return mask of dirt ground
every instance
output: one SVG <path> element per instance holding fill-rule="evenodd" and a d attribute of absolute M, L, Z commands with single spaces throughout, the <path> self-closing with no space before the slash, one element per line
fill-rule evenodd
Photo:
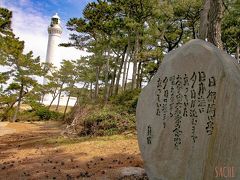
<path fill-rule="evenodd" d="M 118 179 L 118 169 L 122 167 L 142 167 L 143 164 L 138 147 L 136 136 L 132 135 L 121 135 L 105 137 L 91 138 L 82 138 L 72 139 L 61 137 L 61 126 L 55 122 L 49 122 L 45 123 L 41 122 L 39 123 L 8 123 L 5 127 L 8 131 L 4 134 L 0 134 L 0 179 L 3 180 L 34 179 Z"/>

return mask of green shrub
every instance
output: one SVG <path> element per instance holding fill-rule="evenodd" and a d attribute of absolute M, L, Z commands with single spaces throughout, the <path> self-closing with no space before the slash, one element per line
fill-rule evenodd
<path fill-rule="evenodd" d="M 46 108 L 44 105 L 34 100 L 30 101 L 28 101 L 28 103 L 31 107 L 33 112 L 34 111 L 35 111 L 39 109 L 40 108 Z"/>
<path fill-rule="evenodd" d="M 14 116 L 15 111 L 15 107 L 14 107 L 11 109 L 6 113 L 5 112 L 8 107 L 6 107 L 2 109 L 0 113 L 0 121 L 11 121 L 13 116 Z"/>
<path fill-rule="evenodd" d="M 71 120 L 67 120 L 72 122 L 73 119 L 77 119 L 77 123 L 74 126 L 74 132 L 77 132 L 81 136 L 98 136 L 113 135 L 128 132 L 134 133 L 136 130 L 136 126 L 135 113 L 138 100 L 138 95 L 139 97 L 140 90 L 128 90 L 123 92 L 116 96 L 111 97 L 109 104 L 104 106 L 100 103 L 88 105 L 84 107 L 78 107 L 73 109 L 69 116 Z"/>
<path fill-rule="evenodd" d="M 101 109 L 97 109 L 93 110 L 93 113 L 91 113 L 83 119 L 83 128 L 79 134 L 82 135 L 89 136 L 96 136 L 111 135 L 123 133 L 124 131 L 131 130 L 135 130 L 135 117 L 134 115 L 124 114 L 120 114 L 112 109 L 113 108 L 105 108 Z"/>
<path fill-rule="evenodd" d="M 140 95 L 140 90 L 138 89 L 134 90 L 128 90 L 124 92 L 123 92 L 116 96 L 111 99 L 111 101 L 113 104 L 118 106 L 117 108 L 121 111 L 127 111 L 129 113 L 135 113 L 138 99 L 139 93 Z"/>
<path fill-rule="evenodd" d="M 37 117 L 35 113 L 36 112 L 30 111 L 29 110 L 27 111 L 20 112 L 18 119 L 20 121 L 38 121 L 39 119 L 38 115 Z"/>
<path fill-rule="evenodd" d="M 49 119 L 53 120 L 57 120 L 60 119 L 61 115 L 60 113 L 54 111 L 50 111 L 47 107 L 40 107 L 35 110 L 35 114 L 39 117 L 39 120 L 51 120 Z"/>
<path fill-rule="evenodd" d="M 137 97 L 138 97 L 138 96 L 140 92 L 140 90 L 138 89 L 134 90 L 127 90 L 123 92 L 112 98 L 112 102 L 117 105 L 121 105 L 125 104 L 130 101 L 131 101 Z"/>

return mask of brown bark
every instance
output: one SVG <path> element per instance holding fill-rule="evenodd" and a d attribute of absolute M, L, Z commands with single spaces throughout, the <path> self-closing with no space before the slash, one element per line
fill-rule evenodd
<path fill-rule="evenodd" d="M 99 87 L 99 82 L 100 68 L 98 65 L 96 68 L 96 80 L 95 85 L 94 100 L 96 101 L 98 99 Z"/>
<path fill-rule="evenodd" d="M 129 36 L 130 32 L 128 32 L 128 39 L 127 51 L 126 54 L 127 52 L 126 59 L 125 56 L 124 55 L 125 61 L 124 59 L 123 71 L 122 86 L 123 88 L 125 84 L 126 74 L 127 68 L 127 64 L 130 54 L 131 49 L 130 44 L 131 46 L 130 35 Z"/>
<path fill-rule="evenodd" d="M 58 96 L 56 95 L 57 96 L 53 97 L 48 107 L 48 109 L 50 109 L 52 105 L 52 104 L 56 98 Z"/>
<path fill-rule="evenodd" d="M 59 93 L 57 105 L 55 110 L 58 111 L 59 106 L 60 102 L 61 96 L 63 85 L 65 83 L 62 83 L 59 90 Z"/>
<path fill-rule="evenodd" d="M 116 62 L 113 73 L 112 74 L 112 78 L 110 87 L 109 92 L 109 96 L 112 96 L 115 84 L 115 82 L 117 74 L 117 70 L 119 62 L 120 57 L 120 53 L 118 53 L 116 60 Z"/>
<path fill-rule="evenodd" d="M 64 121 L 65 119 L 66 113 L 68 106 L 69 101 L 71 96 L 71 93 L 69 93 L 68 97 L 64 111 L 63 118 Z"/>
<path fill-rule="evenodd" d="M 109 60 L 110 62 L 109 57 L 110 53 L 109 50 L 108 50 L 106 58 L 107 58 L 107 60 L 105 70 L 105 82 L 104 97 L 104 103 L 107 104 L 109 97 L 109 85 L 108 80 L 109 82 L 109 76 L 108 78 L 109 74 Z"/>
<path fill-rule="evenodd" d="M 143 76 L 143 69 L 142 67 L 140 73 L 140 77 L 139 88 L 141 89 L 142 88 Z"/>
<path fill-rule="evenodd" d="M 57 97 L 58 93 L 57 94 L 57 89 L 54 90 L 56 91 L 54 91 L 52 100 L 48 107 L 48 109 L 50 109 L 52 104 Z"/>
<path fill-rule="evenodd" d="M 128 48 L 128 45 L 126 45 L 124 51 L 122 55 L 120 66 L 118 70 L 116 81 L 115 89 L 114 94 L 117 95 L 118 93 L 120 79 L 123 66 L 125 64 L 125 72 L 126 70 L 126 64 L 125 62 L 128 60 L 125 60 L 126 53 Z M 123 84 L 124 86 L 124 81 L 125 75 L 123 78 Z"/>
<path fill-rule="evenodd" d="M 125 80 L 124 87 L 123 86 L 123 91 L 127 90 L 126 89 L 128 78 L 129 70 L 132 57 L 128 60 L 127 69 Z"/>
<path fill-rule="evenodd" d="M 208 15 L 210 7 L 210 0 L 204 0 L 203 5 L 202 12 L 201 10 L 200 17 L 200 21 L 199 36 L 200 39 L 205 40 L 207 38 L 208 24 Z"/>
<path fill-rule="evenodd" d="M 201 13 L 200 20 L 199 38 L 204 40 L 208 39 L 207 40 L 212 43 L 216 46 L 221 49 L 223 49 L 223 46 L 221 38 L 221 22 L 223 17 L 224 11 L 224 7 L 223 0 L 205 0 L 203 5 L 203 9 Z"/>
<path fill-rule="evenodd" d="M 137 80 L 137 88 L 141 88 L 141 71 L 142 67 L 141 69 L 142 65 L 142 62 L 140 62 L 138 63 L 138 67 Z"/>
<path fill-rule="evenodd" d="M 132 79 L 131 90 L 135 89 L 137 85 L 136 81 L 137 75 L 137 68 L 138 58 L 137 58 L 139 50 L 139 34 L 137 33 L 135 41 L 134 53 L 133 64 L 133 70 Z"/>
<path fill-rule="evenodd" d="M 90 98 L 92 101 L 93 97 L 93 83 L 91 81 L 90 86 Z"/>
<path fill-rule="evenodd" d="M 223 46 L 221 38 L 221 23 L 223 16 L 224 9 L 223 0 L 211 0 L 210 3 L 209 15 L 208 16 L 209 22 L 208 27 L 208 31 L 207 38 L 208 36 L 208 41 L 212 43 L 220 49 L 223 49 Z"/>
<path fill-rule="evenodd" d="M 18 114 L 20 109 L 21 102 L 23 95 L 23 89 L 24 87 L 22 83 L 21 84 L 19 95 L 18 102 L 13 118 L 12 120 L 14 123 L 17 119 Z"/>

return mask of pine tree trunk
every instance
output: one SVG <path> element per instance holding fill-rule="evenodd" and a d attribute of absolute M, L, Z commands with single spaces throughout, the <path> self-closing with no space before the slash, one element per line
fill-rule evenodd
<path fill-rule="evenodd" d="M 95 102 L 96 102 L 98 98 L 99 88 L 99 82 L 100 68 L 98 65 L 96 68 L 96 78 L 95 89 L 94 98 Z"/>
<path fill-rule="evenodd" d="M 60 102 L 61 96 L 63 85 L 65 83 L 62 83 L 60 89 L 59 88 L 59 93 L 57 105 L 55 110 L 58 111 L 59 106 Z"/>
<path fill-rule="evenodd" d="M 40 101 L 41 101 L 42 105 L 44 100 L 45 94 L 45 93 L 43 93 L 43 94 Z"/>
<path fill-rule="evenodd" d="M 48 107 L 48 109 L 50 109 L 52 105 L 52 104 L 57 97 L 58 94 L 54 95 L 53 96 L 53 97 Z"/>
<path fill-rule="evenodd" d="M 127 53 L 126 58 L 124 57 L 125 58 L 124 63 L 123 72 L 122 85 L 122 89 L 124 87 L 125 83 L 126 75 L 127 67 L 127 63 L 130 55 L 131 47 L 130 48 L 131 42 L 130 35 L 128 36 L 128 40 Z"/>
<path fill-rule="evenodd" d="M 221 38 L 221 23 L 223 16 L 224 9 L 223 2 L 222 0 L 211 0 L 210 3 L 209 17 L 208 34 L 208 41 L 212 43 L 220 49 L 223 49 L 223 46 Z"/>
<path fill-rule="evenodd" d="M 109 92 L 109 96 L 112 96 L 115 84 L 115 82 L 117 74 L 117 69 L 119 62 L 120 54 L 118 54 L 116 60 L 116 64 L 114 68 L 114 70 L 112 74 L 112 78 L 110 87 Z"/>
<path fill-rule="evenodd" d="M 141 88 L 141 71 L 142 67 L 141 69 L 142 65 L 142 62 L 140 62 L 138 63 L 138 67 L 137 80 L 137 88 Z"/>
<path fill-rule="evenodd" d="M 108 79 L 109 73 L 109 57 L 110 53 L 108 49 L 107 56 L 106 55 L 107 58 L 105 70 L 105 83 L 104 96 L 104 100 L 105 104 L 107 104 L 109 97 L 109 82 L 108 84 L 109 78 Z"/>
<path fill-rule="evenodd" d="M 16 104 L 17 100 L 12 103 L 11 104 L 4 112 L 1 116 L 1 120 L 0 121 L 4 121 L 7 120 L 8 116 L 8 112 L 12 109 L 15 104 Z"/>
<path fill-rule="evenodd" d="M 17 119 L 17 118 L 20 108 L 22 98 L 23 90 L 24 87 L 22 83 L 21 84 L 19 95 L 18 102 L 13 118 L 12 122 L 13 121 L 14 123 Z"/>
<path fill-rule="evenodd" d="M 118 70 L 116 81 L 115 89 L 114 94 L 117 95 L 118 93 L 120 79 L 123 66 L 124 63 L 125 65 L 125 58 L 128 47 L 128 45 L 126 45 L 124 51 L 122 55 L 120 66 Z M 124 76 L 123 78 L 123 83 L 122 88 L 124 84 Z M 125 66 L 125 70 L 126 72 L 126 68 Z"/>
<path fill-rule="evenodd" d="M 128 52 L 125 59 L 124 58 L 123 70 L 123 74 L 122 83 L 122 87 L 124 87 L 126 77 L 127 65 L 129 54 Z"/>
<path fill-rule="evenodd" d="M 205 40 L 207 38 L 208 26 L 208 17 L 210 6 L 210 0 L 204 0 L 203 5 L 202 12 L 201 10 L 200 17 L 200 21 L 199 36 L 200 39 Z"/>
<path fill-rule="evenodd" d="M 195 22 L 192 22 L 193 26 L 192 24 L 192 35 L 193 39 L 196 39 L 196 33 L 195 26 Z"/>
<path fill-rule="evenodd" d="M 128 77 L 130 66 L 132 58 L 131 56 L 128 61 L 127 70 L 124 84 L 123 91 L 125 91 L 127 87 Z"/>
<path fill-rule="evenodd" d="M 91 81 L 90 86 L 90 98 L 92 101 L 93 97 L 93 83 Z"/>
<path fill-rule="evenodd" d="M 79 106 L 79 100 L 80 96 L 78 95 L 74 105 L 75 108 L 78 104 Z"/>
<path fill-rule="evenodd" d="M 143 76 L 143 68 L 141 68 L 140 77 L 141 77 L 140 80 L 140 88 L 139 86 L 140 90 L 142 88 Z"/>
<path fill-rule="evenodd" d="M 63 122 L 65 119 L 65 117 L 68 106 L 71 95 L 71 93 L 69 93 L 68 97 L 64 111 L 63 118 Z"/>
<path fill-rule="evenodd" d="M 137 84 L 136 82 L 137 74 L 137 67 L 138 59 L 137 59 L 139 48 L 139 34 L 137 33 L 135 41 L 135 48 L 134 53 L 133 64 L 133 68 L 132 81 L 131 90 L 135 89 Z"/>

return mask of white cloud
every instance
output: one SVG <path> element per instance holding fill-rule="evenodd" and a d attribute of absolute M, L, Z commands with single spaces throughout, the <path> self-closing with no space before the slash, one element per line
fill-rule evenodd
<path fill-rule="evenodd" d="M 50 22 L 50 17 L 44 15 L 33 6 L 29 0 L 20 0 L 20 5 L 28 5 L 24 9 L 15 5 L 10 3 L 11 2 L 5 3 L 3 1 L 3 7 L 10 9 L 13 13 L 12 28 L 17 37 L 21 40 L 25 41 L 25 46 L 24 53 L 28 52 L 32 49 L 34 56 L 40 56 L 41 60 L 44 61 L 46 56 L 48 37 L 47 29 Z M 59 57 L 60 57 L 59 61 L 54 64 L 57 66 L 59 66 L 61 59 L 76 59 L 82 56 L 86 56 L 87 54 L 86 52 L 77 50 L 74 48 L 69 48 L 59 47 Z M 68 37 L 68 32 L 64 24 L 62 24 L 63 27 L 62 42 L 67 41 Z"/>

